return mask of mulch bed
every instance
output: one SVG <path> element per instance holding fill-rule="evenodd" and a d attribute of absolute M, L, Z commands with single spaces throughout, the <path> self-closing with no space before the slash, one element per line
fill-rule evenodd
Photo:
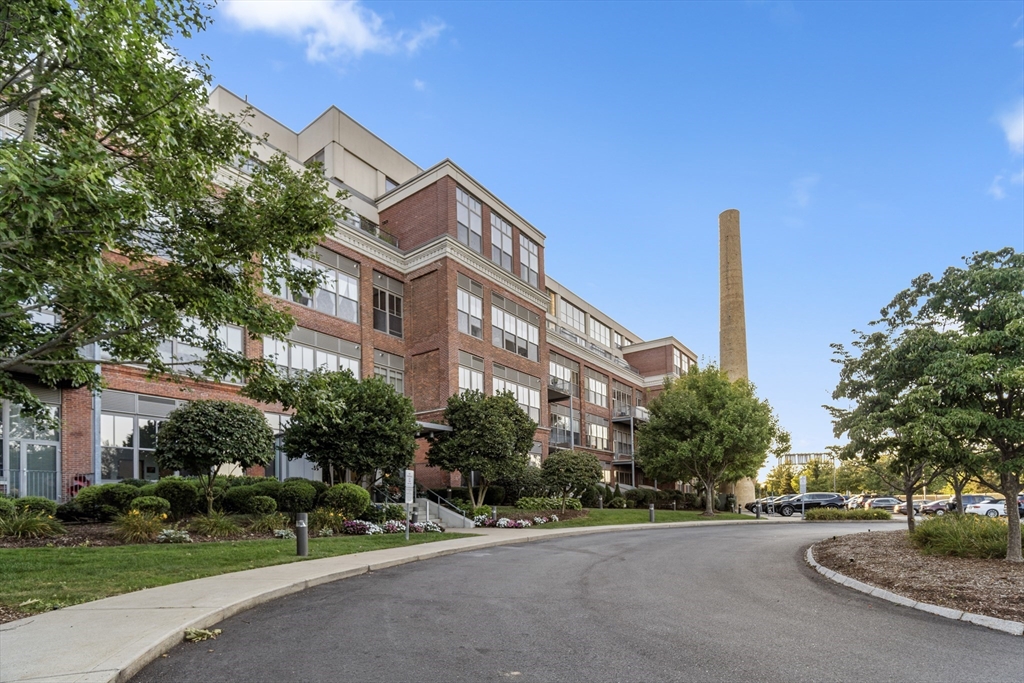
<path fill-rule="evenodd" d="M 64 535 L 48 538 L 0 538 L 0 548 L 65 547 L 92 547 L 130 545 L 121 542 L 114 537 L 113 526 L 108 523 L 70 523 L 65 525 L 67 531 Z M 189 532 L 193 542 L 211 542 L 249 540 L 265 540 L 274 538 L 272 533 L 255 533 L 244 530 L 236 534 L 220 537 L 209 537 Z M 179 528 L 187 528 L 187 523 L 182 523 Z"/>
<path fill-rule="evenodd" d="M 1024 564 L 1011 564 L 999 559 L 973 559 L 923 555 L 911 544 L 906 530 L 894 531 L 875 531 L 832 537 L 813 546 L 815 560 L 827 568 L 868 584 L 883 588 L 916 601 L 1024 623 Z"/>

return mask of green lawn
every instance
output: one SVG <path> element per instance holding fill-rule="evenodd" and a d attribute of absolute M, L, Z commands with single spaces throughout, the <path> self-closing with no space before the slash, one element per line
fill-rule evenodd
<path fill-rule="evenodd" d="M 85 602 L 137 590 L 231 572 L 309 559 L 315 559 L 407 545 L 403 534 L 370 535 L 310 539 L 308 559 L 295 556 L 295 541 L 277 540 L 218 542 L 172 545 L 155 544 L 105 547 L 37 548 L 0 549 L 0 604 L 30 612 L 37 612 Z M 461 538 L 469 534 L 432 533 L 411 535 L 408 545 Z"/>
<path fill-rule="evenodd" d="M 560 522 L 543 525 L 544 528 L 578 527 L 623 524 L 649 523 L 649 511 L 645 509 L 590 509 L 588 515 Z M 708 517 L 702 517 L 700 511 L 686 511 L 656 510 L 656 522 L 671 522 L 708 521 Z M 728 513 L 716 513 L 712 520 L 728 520 L 753 519 L 748 515 L 743 515 Z M 509 511 L 520 513 L 526 512 L 508 507 Z M 503 510 L 499 507 L 499 514 Z"/>

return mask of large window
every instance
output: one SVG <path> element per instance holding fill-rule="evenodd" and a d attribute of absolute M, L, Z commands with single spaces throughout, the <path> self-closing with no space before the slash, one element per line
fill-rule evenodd
<path fill-rule="evenodd" d="M 359 299 L 359 264 L 318 245 L 316 249 L 316 260 L 292 256 L 292 266 L 319 272 L 321 276 L 320 286 L 312 293 L 291 291 L 286 282 L 279 280 L 281 296 L 293 302 L 350 322 L 358 323 Z"/>
<path fill-rule="evenodd" d="M 483 290 L 482 285 L 459 273 L 457 294 L 458 326 L 460 332 L 483 339 L 482 326 L 482 302 Z"/>
<path fill-rule="evenodd" d="M 483 393 L 484 389 L 484 362 L 482 358 L 470 354 L 463 351 L 459 351 L 459 392 L 462 393 L 466 391 L 477 391 Z"/>
<path fill-rule="evenodd" d="M 101 396 L 100 436 L 101 454 L 101 477 L 105 482 L 132 478 L 150 480 L 156 480 L 161 476 L 154 454 L 160 427 L 170 412 L 185 403 L 179 400 L 115 391 L 104 391 Z"/>
<path fill-rule="evenodd" d="M 585 374 L 586 400 L 591 403 L 603 407 L 607 407 L 608 383 L 608 377 L 589 368 L 585 368 Z"/>
<path fill-rule="evenodd" d="M 404 394 L 404 381 L 405 361 L 403 357 L 375 349 L 374 356 L 374 375 L 383 379 L 394 387 L 397 393 Z"/>
<path fill-rule="evenodd" d="M 380 273 L 374 272 L 373 304 L 374 314 L 373 324 L 374 329 L 400 338 L 403 336 L 403 307 L 404 285 L 400 282 Z"/>
<path fill-rule="evenodd" d="M 579 363 L 563 356 L 552 350 L 549 354 L 549 374 L 552 379 L 551 383 L 559 389 L 567 392 L 576 397 L 579 397 Z"/>
<path fill-rule="evenodd" d="M 625 430 L 613 428 L 614 452 L 615 456 L 620 457 L 632 457 L 633 453 L 632 441 L 629 432 Z"/>
<path fill-rule="evenodd" d="M 481 207 L 480 202 L 458 187 L 456 191 L 457 206 L 458 240 L 478 253 L 482 253 L 482 230 Z"/>
<path fill-rule="evenodd" d="M 549 440 L 551 446 L 561 448 L 572 448 L 582 444 L 580 436 L 580 411 L 561 404 L 549 403 L 550 421 L 551 430 Z"/>
<path fill-rule="evenodd" d="M 611 329 L 607 326 L 592 317 L 590 319 L 590 336 L 595 340 L 607 347 L 610 346 L 610 337 Z"/>
<path fill-rule="evenodd" d="M 588 413 L 586 417 L 587 421 L 587 447 L 600 450 L 608 450 L 609 434 L 609 422 L 606 418 L 594 415 Z"/>
<path fill-rule="evenodd" d="M 513 272 L 512 253 L 512 226 L 493 212 L 490 215 L 492 251 L 491 255 L 493 261 L 507 271 Z"/>
<path fill-rule="evenodd" d="M 55 500 L 62 496 L 61 475 L 66 480 L 80 472 L 61 472 L 60 453 L 60 430 L 48 427 L 20 414 L 20 406 L 5 400 L 0 402 L 0 442 L 0 481 L 5 482 L 8 493 L 21 496 L 40 496 Z M 59 420 L 61 416 L 59 408 L 61 397 L 61 390 L 39 387 L 30 389 L 34 395 L 45 403 L 52 417 Z M 92 480 L 90 467 L 88 481 Z"/>
<path fill-rule="evenodd" d="M 631 387 L 613 379 L 612 385 L 613 397 L 613 410 L 615 415 L 628 415 L 632 405 L 632 399 L 633 391 Z"/>
<path fill-rule="evenodd" d="M 539 316 L 528 309 L 498 295 L 492 293 L 492 344 L 534 361 L 538 361 L 539 335 Z"/>
<path fill-rule="evenodd" d="M 520 233 L 520 255 L 521 275 L 522 279 L 528 282 L 535 287 L 538 287 L 539 269 L 539 249 L 538 244 Z"/>
<path fill-rule="evenodd" d="M 520 406 L 529 416 L 533 420 L 539 423 L 540 415 L 540 379 L 494 363 L 493 368 L 493 392 L 495 396 L 504 391 L 509 391 L 515 396 Z"/>
<path fill-rule="evenodd" d="M 300 372 L 310 372 L 319 368 L 331 371 L 350 370 L 356 378 L 360 378 L 360 346 L 328 335 L 303 328 L 295 327 L 291 332 L 287 340 L 278 341 L 264 336 L 264 357 L 276 364 L 284 374 L 294 374 Z"/>
<path fill-rule="evenodd" d="M 201 347 L 189 344 L 179 339 L 173 339 L 162 342 L 158 348 L 162 361 L 172 364 L 172 370 L 179 372 L 185 372 L 189 371 L 202 372 L 203 368 L 203 362 L 207 356 L 207 350 Z M 216 336 L 226 350 L 240 354 L 244 353 L 244 333 L 241 327 L 226 325 L 220 326 L 212 336 L 209 331 L 196 321 L 186 319 L 185 324 L 191 327 L 195 335 L 202 337 Z"/>
<path fill-rule="evenodd" d="M 559 312 L 559 319 L 567 326 L 585 334 L 586 332 L 586 319 L 584 311 L 564 299 L 560 299 Z"/>
<path fill-rule="evenodd" d="M 673 348 L 673 371 L 678 375 L 682 375 L 688 373 L 689 359 L 682 352 L 677 349 Z"/>

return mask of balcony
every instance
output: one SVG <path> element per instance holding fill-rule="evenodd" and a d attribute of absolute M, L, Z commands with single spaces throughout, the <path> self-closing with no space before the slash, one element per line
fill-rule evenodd
<path fill-rule="evenodd" d="M 547 323 L 547 329 L 549 334 L 555 334 L 592 353 L 599 356 L 608 361 L 639 376 L 640 374 L 639 370 L 629 364 L 624 360 L 616 356 L 585 338 L 568 329 L 564 328 L 549 320 Z"/>
<path fill-rule="evenodd" d="M 649 421 L 649 412 L 647 408 L 640 406 L 614 405 L 613 410 L 612 422 L 629 422 L 632 420 L 645 422 Z"/>
<path fill-rule="evenodd" d="M 631 463 L 633 460 L 633 450 L 631 444 L 619 442 L 614 444 L 613 459 L 613 464 L 622 463 Z"/>
<path fill-rule="evenodd" d="M 575 394 L 574 388 L 569 381 L 553 376 L 549 376 L 549 381 L 547 391 L 549 402 L 558 402 L 568 399 Z"/>

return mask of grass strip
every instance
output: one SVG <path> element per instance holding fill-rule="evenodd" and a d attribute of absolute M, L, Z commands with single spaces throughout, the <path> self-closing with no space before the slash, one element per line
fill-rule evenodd
<path fill-rule="evenodd" d="M 232 572 L 287 563 L 466 537 L 472 534 L 445 533 L 441 534 L 413 534 L 407 543 L 402 534 L 339 537 L 310 539 L 308 558 L 296 557 L 295 541 L 273 540 L 233 541 L 185 544 L 156 544 L 103 547 L 0 548 L 0 604 L 27 612 L 41 612 L 143 589 Z"/>

